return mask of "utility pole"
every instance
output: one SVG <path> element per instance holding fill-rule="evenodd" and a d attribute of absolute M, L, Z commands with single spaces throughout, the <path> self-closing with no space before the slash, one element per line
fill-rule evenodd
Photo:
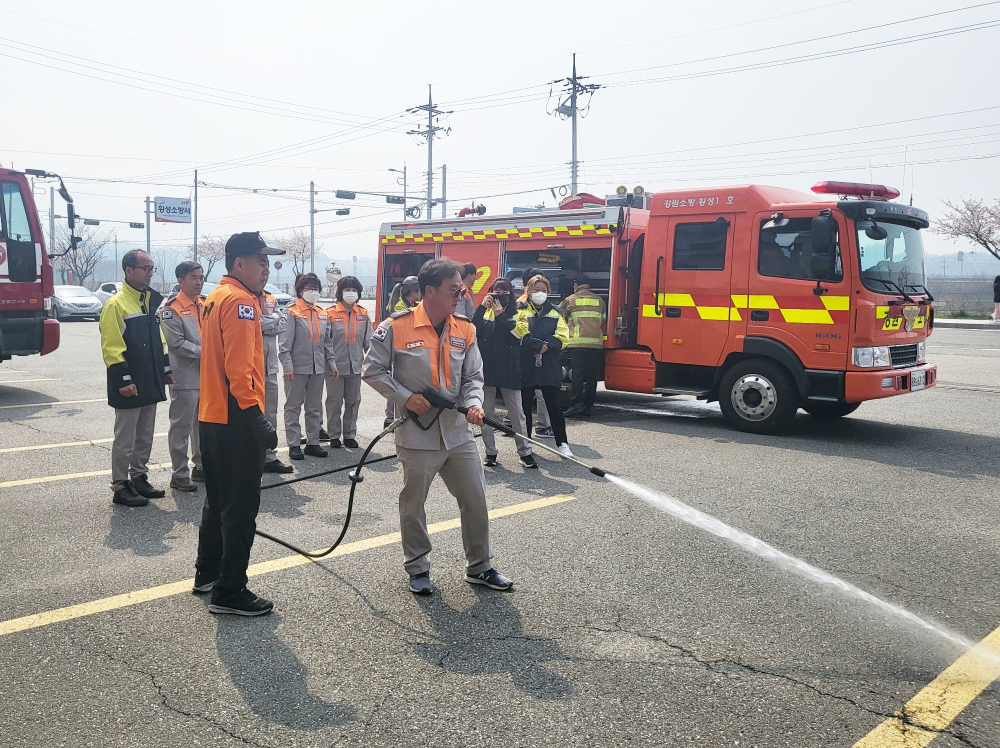
<path fill-rule="evenodd" d="M 446 206 L 447 202 L 446 197 L 446 165 L 442 165 L 442 196 L 441 200 L 442 204 L 442 209 L 441 218 L 447 218 L 447 210 Z"/>
<path fill-rule="evenodd" d="M 54 238 L 55 224 L 55 216 L 54 212 L 55 208 L 54 193 L 54 188 L 50 186 L 49 192 L 50 196 L 49 225 L 49 247 L 48 251 L 51 253 L 55 253 L 55 242 Z"/>
<path fill-rule="evenodd" d="M 198 257 L 198 185 L 197 170 L 194 171 L 194 205 L 193 228 L 194 233 L 193 256 L 193 261 L 197 263 Z"/>
<path fill-rule="evenodd" d="M 118 256 L 117 235 L 117 229 L 114 238 L 114 247 L 115 257 L 113 275 L 112 281 L 117 281 Z"/>
<path fill-rule="evenodd" d="M 586 116 L 590 103 L 590 98 L 601 86 L 597 84 L 580 83 L 588 77 L 578 76 L 576 69 L 575 53 L 573 53 L 572 62 L 572 77 L 553 81 L 552 85 L 563 84 L 562 99 L 560 103 L 551 114 L 572 121 L 571 193 L 578 194 L 578 116 Z M 584 95 L 588 96 L 587 105 L 581 109 L 579 105 L 579 99 Z"/>
<path fill-rule="evenodd" d="M 145 210 L 146 226 L 146 253 L 151 255 L 151 237 L 150 214 L 150 197 L 146 196 Z"/>
<path fill-rule="evenodd" d="M 428 152 L 426 207 L 426 216 L 430 218 L 434 202 L 433 197 L 433 140 L 438 132 L 450 133 L 450 128 L 441 127 L 435 124 L 438 120 L 439 116 L 443 114 L 451 114 L 451 111 L 443 111 L 434 107 L 432 99 L 431 85 L 428 83 L 428 105 L 421 105 L 407 110 L 411 113 L 427 112 L 427 124 L 425 130 L 416 129 L 410 131 L 406 134 L 416 135 L 426 139 Z"/>
<path fill-rule="evenodd" d="M 315 205 L 315 195 L 314 182 L 310 180 L 310 272 L 315 273 L 315 216 L 316 212 Z"/>

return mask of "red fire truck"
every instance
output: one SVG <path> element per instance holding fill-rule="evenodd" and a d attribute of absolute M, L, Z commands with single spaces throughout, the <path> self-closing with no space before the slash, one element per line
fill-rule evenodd
<path fill-rule="evenodd" d="M 25 175 L 58 178 L 55 174 L 37 170 L 18 172 L 0 167 L 0 361 L 10 360 L 12 356 L 48 354 L 59 346 L 59 322 L 48 317 L 53 291 L 53 271 L 31 189 Z M 60 178 L 60 194 L 67 202 L 71 233 L 73 226 L 72 200 Z"/>
<path fill-rule="evenodd" d="M 863 401 L 917 391 L 935 385 L 936 366 L 926 363 L 925 342 L 934 327 L 933 299 L 926 287 L 921 231 L 929 225 L 925 211 L 890 201 L 899 192 L 877 185 L 823 182 L 812 188 L 820 197 L 780 188 L 755 185 L 678 191 L 610 200 L 629 205 L 385 224 L 380 231 L 379 296 L 382 315 L 391 286 L 437 255 L 477 265 L 476 300 L 481 300 L 493 278 L 530 267 L 540 268 L 553 284 L 553 303 L 572 292 L 572 280 L 582 272 L 593 280 L 592 289 L 607 301 L 610 317 L 606 334 L 603 379 L 608 389 L 718 400 L 724 415 L 737 429 L 759 433 L 780 433 L 800 408 L 817 417 L 840 417 L 855 411 Z"/>

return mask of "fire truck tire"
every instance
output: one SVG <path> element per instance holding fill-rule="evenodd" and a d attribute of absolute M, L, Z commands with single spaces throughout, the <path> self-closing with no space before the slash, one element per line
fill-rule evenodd
<path fill-rule="evenodd" d="M 859 408 L 861 403 L 809 403 L 801 406 L 807 413 L 818 418 L 836 418 L 845 416 L 851 414 Z"/>
<path fill-rule="evenodd" d="M 751 433 L 766 434 L 776 434 L 783 430 L 793 419 L 799 406 L 799 396 L 791 376 L 780 364 L 762 359 L 748 359 L 737 363 L 724 374 L 720 383 L 719 396 L 720 407 L 727 420 L 738 430 Z"/>

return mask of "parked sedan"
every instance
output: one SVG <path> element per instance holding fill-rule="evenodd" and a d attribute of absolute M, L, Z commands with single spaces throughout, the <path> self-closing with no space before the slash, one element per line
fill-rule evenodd
<path fill-rule="evenodd" d="M 105 282 L 107 283 L 102 283 L 94 294 L 104 305 L 110 298 L 120 291 L 122 286 L 122 282 Z"/>
<path fill-rule="evenodd" d="M 274 296 L 277 304 L 281 309 L 292 305 L 295 301 L 294 297 L 282 291 L 275 284 L 265 284 L 265 291 L 266 291 Z"/>
<path fill-rule="evenodd" d="M 54 289 L 51 314 L 55 319 L 64 320 L 78 318 L 90 318 L 95 320 L 99 319 L 103 306 L 102 301 L 85 287 L 69 285 L 56 285 Z"/>

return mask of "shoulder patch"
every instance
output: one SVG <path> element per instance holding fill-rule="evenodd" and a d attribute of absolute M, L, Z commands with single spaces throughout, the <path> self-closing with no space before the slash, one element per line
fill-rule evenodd
<path fill-rule="evenodd" d="M 255 320 L 254 308 L 253 305 L 247 304 L 238 304 L 238 319 Z"/>
<path fill-rule="evenodd" d="M 372 335 L 373 338 L 380 341 L 384 341 L 391 326 L 388 324 L 388 320 L 385 320 L 376 328 Z"/>
<path fill-rule="evenodd" d="M 405 309 L 392 313 L 391 318 L 394 319 L 405 316 L 412 313 L 412 309 Z"/>
<path fill-rule="evenodd" d="M 173 310 L 168 307 L 164 307 L 161 312 L 161 319 L 173 319 Z"/>

